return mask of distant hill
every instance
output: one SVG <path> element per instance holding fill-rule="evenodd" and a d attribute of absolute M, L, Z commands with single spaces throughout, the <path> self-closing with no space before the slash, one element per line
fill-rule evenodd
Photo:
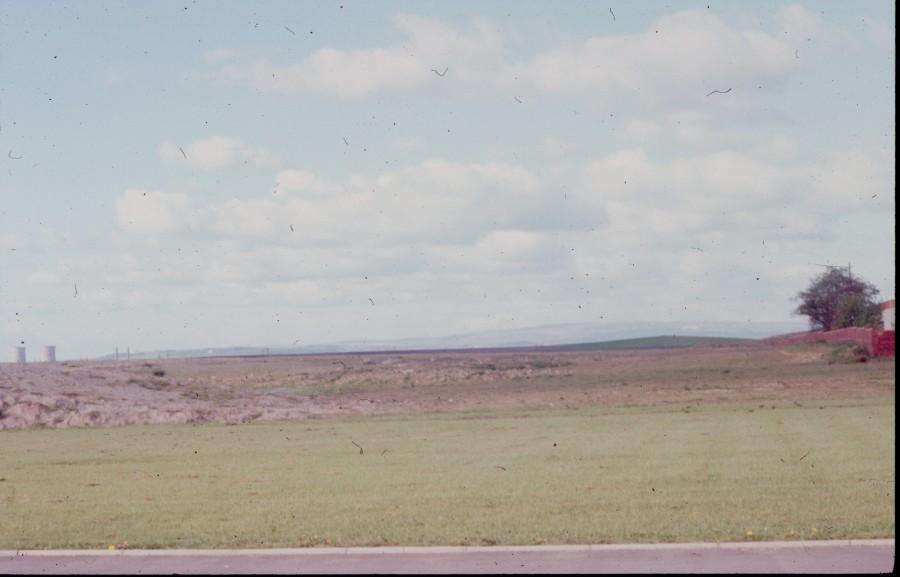
<path fill-rule="evenodd" d="M 524 347 L 536 347 L 566 345 L 573 343 L 592 343 L 645 338 L 649 335 L 673 335 L 699 337 L 716 337 L 746 339 L 756 339 L 801 330 L 806 326 L 804 322 L 718 321 L 635 321 L 625 322 L 570 323 L 490 330 L 433 337 L 425 337 L 385 340 L 347 341 L 316 347 L 321 351 L 327 348 L 335 352 L 390 350 L 449 349 Z"/>
<path fill-rule="evenodd" d="M 753 342 L 753 339 L 721 337 L 689 336 L 665 335 L 667 336 L 659 336 L 573 344 L 548 347 L 554 350 L 618 350 L 641 349 L 674 348 L 684 348 L 696 346 L 721 345 L 727 345 Z"/>
<path fill-rule="evenodd" d="M 612 350 L 630 348 L 660 348 L 720 343 L 724 344 L 763 338 L 803 330 L 806 325 L 802 321 L 786 322 L 738 321 L 636 321 L 625 322 L 570 323 L 489 330 L 432 337 L 423 337 L 382 340 L 360 340 L 323 343 L 300 343 L 292 345 L 237 346 L 160 350 L 131 353 L 130 359 L 182 358 L 237 356 L 263 356 L 396 351 L 496 349 L 514 348 L 575 347 L 586 350 Z M 112 360 L 115 355 L 104 355 L 100 360 Z M 120 353 L 119 360 L 125 359 L 125 355 Z M 667 335 L 650 337 L 646 335 Z"/>
<path fill-rule="evenodd" d="M 617 350 L 640 349 L 681 348 L 708 345 L 725 345 L 752 342 L 756 339 L 746 338 L 672 334 L 659 336 L 597 341 L 554 344 L 536 344 L 532 342 L 509 342 L 497 345 L 489 344 L 482 346 L 451 342 L 442 347 L 434 342 L 425 344 L 414 341 L 396 341 L 392 343 L 363 343 L 323 345 L 311 345 L 300 347 L 226 347 L 203 349 L 185 349 L 130 353 L 130 360 L 148 359 L 259 356 L 312 355 L 320 354 L 431 351 L 524 350 L 541 351 Z M 106 355 L 99 360 L 113 360 L 115 355 Z M 119 360 L 126 360 L 126 354 L 120 353 Z"/>

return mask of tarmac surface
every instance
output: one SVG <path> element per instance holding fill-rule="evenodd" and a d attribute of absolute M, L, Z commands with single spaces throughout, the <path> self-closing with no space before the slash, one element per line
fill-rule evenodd
<path fill-rule="evenodd" d="M 570 573 L 891 573 L 896 559 L 894 539 L 877 540 L 623 545 L 524 546 L 520 547 L 394 547 L 236 550 L 0 551 L 0 574 L 338 574 L 405 573 L 409 574 Z"/>

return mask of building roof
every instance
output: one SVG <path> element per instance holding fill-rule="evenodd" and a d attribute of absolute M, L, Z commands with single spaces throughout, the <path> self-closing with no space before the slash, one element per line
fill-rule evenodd
<path fill-rule="evenodd" d="M 882 310 L 895 308 L 895 301 L 896 300 L 893 299 L 883 302 L 879 305 Z"/>

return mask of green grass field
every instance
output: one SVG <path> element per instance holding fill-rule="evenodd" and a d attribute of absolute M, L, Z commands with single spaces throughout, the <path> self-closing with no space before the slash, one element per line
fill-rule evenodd
<path fill-rule="evenodd" d="M 894 537 L 894 403 L 890 400 L 766 405 L 631 408 L 328 419 L 276 424 L 132 427 L 107 429 L 0 431 L 0 548 L 69 548 L 256 547 L 732 541 L 750 539 L 877 538 Z"/>

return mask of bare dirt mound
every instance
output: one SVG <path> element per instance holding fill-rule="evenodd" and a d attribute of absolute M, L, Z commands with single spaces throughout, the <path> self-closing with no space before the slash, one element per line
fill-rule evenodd
<path fill-rule="evenodd" d="M 7 365 L 0 367 L 0 430 L 41 426 L 54 427 L 207 422 L 238 423 L 256 420 L 292 420 L 316 415 L 351 413 L 355 407 L 349 402 L 346 407 L 330 402 L 313 402 L 308 399 L 291 398 L 250 390 L 243 394 L 212 386 L 194 387 L 166 378 L 166 372 L 159 364 L 143 363 L 63 363 L 59 364 Z"/>
<path fill-rule="evenodd" d="M 690 405 L 725 402 L 875 398 L 894 397 L 894 358 L 864 363 L 837 363 L 830 345 L 775 345 L 749 344 L 668 350 L 546 352 L 446 352 L 162 360 L 151 362 L 68 362 L 52 364 L 0 365 L 0 429 L 198 422 L 240 423 L 261 420 L 292 420 L 331 415 L 516 408 L 547 408 L 574 409 L 590 406 L 649 405 L 667 403 Z"/>

